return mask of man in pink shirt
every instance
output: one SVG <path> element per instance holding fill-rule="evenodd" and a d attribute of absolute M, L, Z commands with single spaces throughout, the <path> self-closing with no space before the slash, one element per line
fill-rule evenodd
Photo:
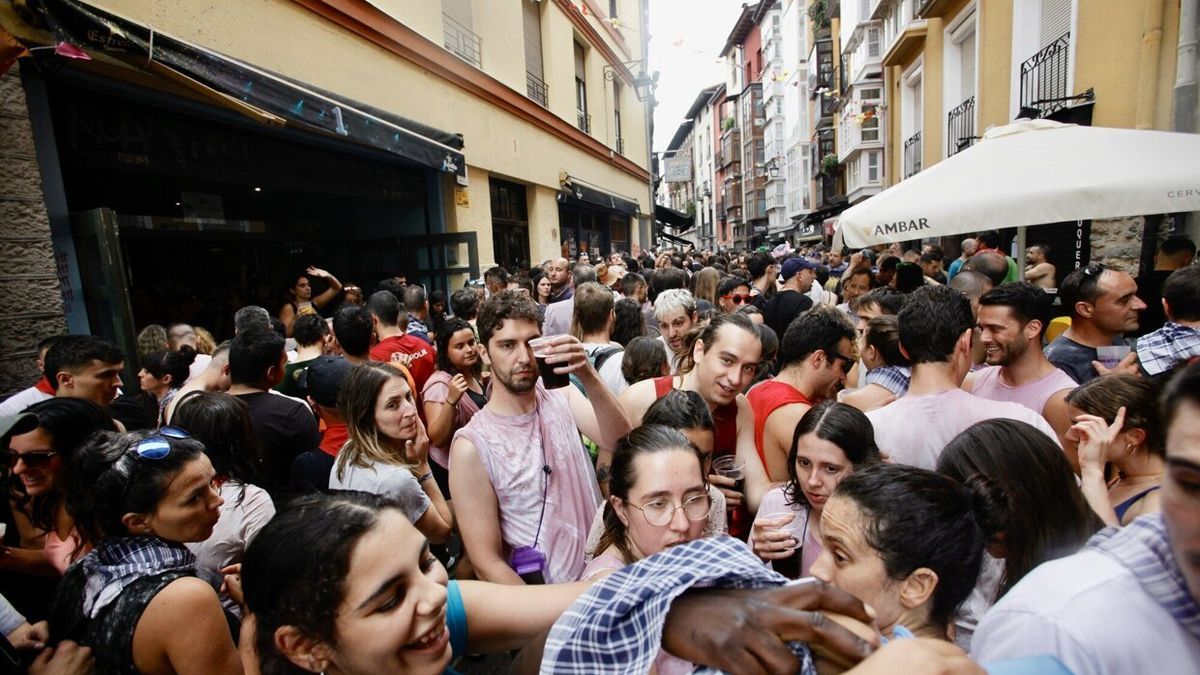
<path fill-rule="evenodd" d="M 1061 441 L 1072 422 L 1067 409 L 1066 395 L 1078 385 L 1071 377 L 1048 361 L 1042 350 L 1042 339 L 1051 315 L 1051 297 L 1043 290 L 1030 282 L 1013 282 L 998 286 L 984 294 L 979 301 L 978 324 L 988 366 L 969 375 L 963 387 L 977 396 L 996 401 L 1009 401 L 1021 404 L 1042 416 L 1055 431 Z"/>
<path fill-rule="evenodd" d="M 570 385 L 548 390 L 543 386 L 530 341 L 541 336 L 541 314 L 532 297 L 513 291 L 503 291 L 484 302 L 478 317 L 479 338 L 483 346 L 482 357 L 493 373 L 489 402 L 454 437 L 450 451 L 450 480 L 457 520 L 466 549 L 480 579 L 507 584 L 575 582 L 584 570 L 585 544 L 590 525 L 601 498 L 594 470 L 579 436 L 580 432 L 596 442 L 604 456 L 631 428 L 618 401 L 599 376 L 578 339 L 568 335 L 555 336 L 544 358 L 561 375 L 575 373 L 587 394 Z"/>
<path fill-rule="evenodd" d="M 950 440 L 971 426 L 986 419 L 1005 418 L 1025 422 L 1037 428 L 1058 443 L 1057 435 L 1040 415 L 1017 403 L 991 401 L 964 391 L 961 386 L 972 364 L 971 353 L 975 321 L 968 298 L 956 289 L 938 285 L 919 288 L 911 293 L 898 315 L 901 348 L 912 364 L 912 378 L 906 395 L 886 406 L 866 413 L 872 423 L 877 445 L 896 463 L 907 464 L 933 470 L 941 451 Z"/>

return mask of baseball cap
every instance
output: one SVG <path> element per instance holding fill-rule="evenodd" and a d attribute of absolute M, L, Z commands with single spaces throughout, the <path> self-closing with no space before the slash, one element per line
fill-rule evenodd
<path fill-rule="evenodd" d="M 319 405 L 327 407 L 333 407 L 337 405 L 338 394 L 353 365 L 343 357 L 322 356 L 315 358 L 300 375 L 298 379 L 298 385 Z"/>
<path fill-rule="evenodd" d="M 807 269 L 815 271 L 818 267 L 817 264 L 802 257 L 793 257 L 786 260 L 782 263 L 780 274 L 782 280 L 786 281 L 796 274 L 802 269 Z"/>
<path fill-rule="evenodd" d="M 38 416 L 33 413 L 20 413 L 13 415 L 0 415 L 0 438 L 7 438 L 11 436 L 27 433 L 37 428 L 39 424 Z"/>

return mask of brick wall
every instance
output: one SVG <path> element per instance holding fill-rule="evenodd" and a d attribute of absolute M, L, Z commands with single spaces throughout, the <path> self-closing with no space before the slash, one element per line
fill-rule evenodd
<path fill-rule="evenodd" d="M 29 386 L 38 378 L 34 361 L 36 341 L 46 336 L 65 333 L 66 326 L 49 225 L 26 100 L 18 69 L 14 67 L 0 77 L 0 399 Z"/>

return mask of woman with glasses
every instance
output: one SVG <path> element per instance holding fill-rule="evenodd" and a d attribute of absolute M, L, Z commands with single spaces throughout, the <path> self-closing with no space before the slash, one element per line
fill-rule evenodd
<path fill-rule="evenodd" d="M 176 427 L 164 427 L 153 435 L 97 433 L 74 457 L 67 507 L 84 537 L 96 547 L 68 570 L 62 581 L 50 615 L 51 643 L 69 638 L 94 650 L 97 672 L 146 673 L 242 673 L 242 666 L 225 613 L 211 584 L 196 577 L 195 557 L 184 544 L 208 540 L 217 522 L 223 501 L 215 485 L 216 473 L 201 444 Z"/>
<path fill-rule="evenodd" d="M 420 532 L 435 543 L 444 543 L 451 533 L 453 517 L 429 463 L 430 440 L 417 412 L 415 395 L 403 373 L 388 363 L 367 363 L 354 368 L 347 377 L 339 394 L 338 409 L 346 421 L 349 439 L 340 452 L 330 474 L 329 485 L 330 490 L 356 490 L 380 495 L 397 502 Z"/>
<path fill-rule="evenodd" d="M 13 424 L 5 453 L 9 474 L 7 489 L 15 527 L 6 534 L 4 554 L 0 556 L 0 569 L 55 576 L 63 574 L 70 564 L 90 550 L 90 541 L 82 537 L 66 507 L 71 461 L 78 450 L 93 433 L 100 430 L 115 431 L 116 427 L 107 412 L 90 401 L 70 398 L 54 398 L 29 406 Z"/>
<path fill-rule="evenodd" d="M 861 411 L 844 404 L 826 401 L 811 408 L 797 424 L 788 458 L 788 479 L 786 483 L 767 492 L 762 498 L 752 529 L 749 542 L 756 555 L 790 578 L 804 578 L 822 551 L 820 523 L 824 507 L 842 479 L 859 469 L 880 462 L 880 453 L 875 443 L 872 423 Z"/>
<path fill-rule="evenodd" d="M 729 313 L 736 311 L 744 305 L 749 304 L 751 299 L 750 281 L 737 276 L 728 276 L 722 280 L 718 288 L 717 294 L 719 306 L 722 312 Z"/>

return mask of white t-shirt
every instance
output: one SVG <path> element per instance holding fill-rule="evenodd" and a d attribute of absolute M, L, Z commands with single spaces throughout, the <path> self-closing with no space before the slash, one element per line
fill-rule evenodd
<path fill-rule="evenodd" d="M 21 391 L 17 393 L 0 403 L 0 415 L 15 415 L 21 412 L 26 408 L 34 404 L 53 397 L 34 386 Z"/>
<path fill-rule="evenodd" d="M 264 489 L 254 485 L 247 485 L 240 503 L 238 498 L 242 493 L 242 485 L 225 481 L 218 492 L 225 501 L 220 508 L 220 517 L 210 537 L 206 541 L 185 544 L 197 558 L 197 569 L 203 578 L 211 578 L 208 574 L 219 576 L 219 569 L 242 561 L 246 549 L 257 534 L 275 514 L 276 509 L 270 496 Z"/>
<path fill-rule="evenodd" d="M 979 624 L 972 642 L 971 657 L 979 663 L 1036 655 L 1055 655 L 1074 675 L 1106 675 L 1188 673 L 1200 672 L 1200 642 L 1180 625 L 1162 606 L 1146 594 L 1130 570 L 1102 552 L 1086 549 L 1074 555 L 1040 565 L 997 602 Z"/>
<path fill-rule="evenodd" d="M 354 490 L 379 495 L 397 502 L 401 511 L 407 515 L 410 521 L 415 524 L 430 507 L 430 501 L 417 479 L 407 467 L 391 464 L 376 463 L 367 469 L 347 462 L 342 478 L 338 478 L 338 462 L 335 462 L 330 473 L 329 490 Z"/>
<path fill-rule="evenodd" d="M 583 343 L 584 348 L 590 358 L 599 351 L 615 346 L 621 350 L 610 354 L 600 366 L 598 373 L 606 385 L 614 395 L 620 395 L 622 391 L 629 386 L 625 380 L 622 372 L 623 350 L 618 343 L 612 342 L 608 344 Z"/>
<path fill-rule="evenodd" d="M 880 450 L 889 455 L 892 463 L 913 465 L 934 471 L 942 449 L 959 434 L 981 421 L 999 418 L 1013 419 L 1027 423 L 1037 428 L 1059 445 L 1058 436 L 1042 416 L 1019 404 L 985 399 L 973 395 L 959 388 L 931 394 L 906 395 L 888 405 L 865 413 L 873 425 L 876 442 Z"/>

